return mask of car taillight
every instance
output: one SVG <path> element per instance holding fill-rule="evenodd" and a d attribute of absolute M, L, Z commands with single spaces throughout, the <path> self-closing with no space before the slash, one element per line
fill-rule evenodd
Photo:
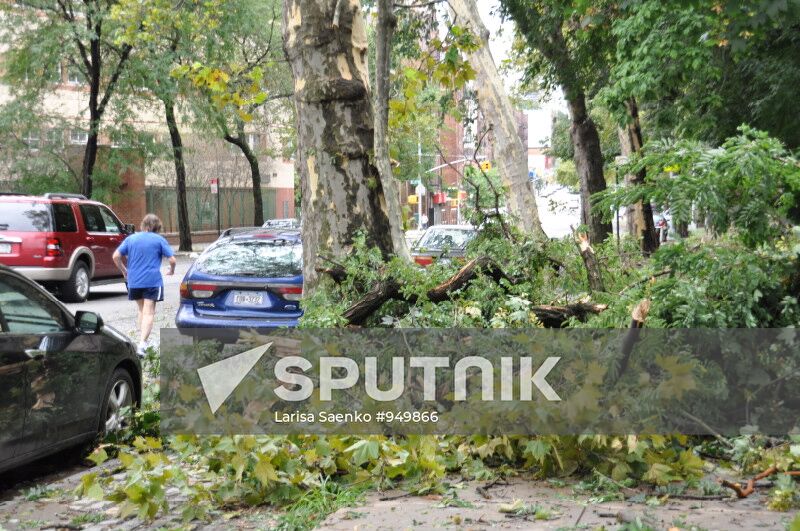
<path fill-rule="evenodd" d="M 433 257 L 429 256 L 414 256 L 414 262 L 424 267 L 425 266 L 431 265 L 433 262 Z"/>
<path fill-rule="evenodd" d="M 63 253 L 60 240 L 57 238 L 46 238 L 46 248 L 45 252 L 46 256 L 51 257 L 63 256 Z"/>
<path fill-rule="evenodd" d="M 203 299 L 212 297 L 216 294 L 218 287 L 216 284 L 204 283 L 189 283 L 183 282 L 180 287 L 180 296 L 187 299 L 196 298 Z"/>
<path fill-rule="evenodd" d="M 282 296 L 286 300 L 293 301 L 297 301 L 301 300 L 303 294 L 303 290 L 302 286 L 271 286 L 272 291 Z"/>

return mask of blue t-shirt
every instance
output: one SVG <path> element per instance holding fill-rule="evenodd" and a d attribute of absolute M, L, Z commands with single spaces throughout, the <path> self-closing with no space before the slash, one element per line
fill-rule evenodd
<path fill-rule="evenodd" d="M 151 288 L 163 286 L 163 282 L 160 269 L 163 257 L 173 257 L 172 249 L 164 237 L 152 232 L 138 232 L 127 237 L 118 249 L 120 254 L 127 257 L 127 282 L 129 288 Z"/>

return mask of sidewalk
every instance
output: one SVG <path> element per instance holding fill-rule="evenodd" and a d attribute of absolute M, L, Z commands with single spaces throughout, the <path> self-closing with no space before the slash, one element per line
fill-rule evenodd
<path fill-rule="evenodd" d="M 207 243 L 194 243 L 192 246 L 192 252 L 178 250 L 178 245 L 171 245 L 173 252 L 176 257 L 194 257 L 205 250 L 212 243 L 211 242 Z"/>

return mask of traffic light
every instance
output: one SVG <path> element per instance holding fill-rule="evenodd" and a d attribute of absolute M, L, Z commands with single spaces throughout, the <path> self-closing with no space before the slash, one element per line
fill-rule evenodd
<path fill-rule="evenodd" d="M 481 170 L 485 172 L 491 170 L 493 164 L 489 161 L 484 161 L 480 163 L 480 166 Z"/>

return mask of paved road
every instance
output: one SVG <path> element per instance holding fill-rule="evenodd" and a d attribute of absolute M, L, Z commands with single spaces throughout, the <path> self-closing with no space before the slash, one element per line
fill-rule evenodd
<path fill-rule="evenodd" d="M 89 298 L 86 302 L 65 305 L 73 312 L 81 310 L 97 312 L 102 317 L 105 323 L 138 340 L 135 333 L 137 312 L 136 303 L 127 300 L 127 293 L 124 283 L 117 283 L 92 287 Z M 178 257 L 175 274 L 171 276 L 164 275 L 164 285 L 165 289 L 164 302 L 158 304 L 154 323 L 153 340 L 158 341 L 161 327 L 174 327 L 174 318 L 179 302 L 179 287 L 181 280 L 193 261 L 192 257 Z M 167 270 L 168 266 L 164 265 L 163 271 Z"/>

